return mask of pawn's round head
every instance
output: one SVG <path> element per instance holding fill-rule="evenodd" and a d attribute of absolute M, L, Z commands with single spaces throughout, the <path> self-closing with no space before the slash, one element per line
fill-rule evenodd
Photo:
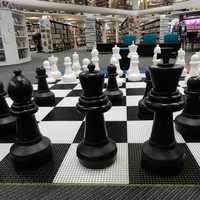
<path fill-rule="evenodd" d="M 99 54 L 98 50 L 95 48 L 94 48 L 91 53 L 93 57 L 94 56 L 98 56 Z"/>
<path fill-rule="evenodd" d="M 82 61 L 83 65 L 88 66 L 90 64 L 90 60 L 88 58 L 84 58 Z"/>
<path fill-rule="evenodd" d="M 195 53 L 195 54 L 191 56 L 191 59 L 190 64 L 197 63 L 198 62 L 199 64 L 199 58 L 198 54 Z"/>
<path fill-rule="evenodd" d="M 108 66 L 107 69 L 108 74 L 116 74 L 116 67 L 115 66 L 111 64 L 111 65 Z"/>
<path fill-rule="evenodd" d="M 49 68 L 50 64 L 48 60 L 45 60 L 43 63 L 43 67 L 45 68 Z"/>
<path fill-rule="evenodd" d="M 64 63 L 67 64 L 71 64 L 71 58 L 69 57 L 65 57 L 64 59 Z"/>
<path fill-rule="evenodd" d="M 193 92 L 200 92 L 200 76 L 192 76 L 194 77 L 190 77 L 187 82 L 187 87 L 188 91 Z"/>
<path fill-rule="evenodd" d="M 78 60 L 79 58 L 79 56 L 75 51 L 72 57 L 73 57 L 73 60 Z"/>

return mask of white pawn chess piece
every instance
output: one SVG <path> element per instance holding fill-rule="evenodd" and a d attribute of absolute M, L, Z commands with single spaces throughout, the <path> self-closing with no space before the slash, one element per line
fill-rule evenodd
<path fill-rule="evenodd" d="M 57 81 L 52 77 L 50 64 L 48 60 L 45 60 L 43 63 L 43 67 L 45 68 L 47 76 L 46 81 L 47 79 L 47 83 L 54 83 Z"/>
<path fill-rule="evenodd" d="M 57 65 L 58 59 L 58 57 L 56 57 L 53 55 L 50 57 L 48 57 L 48 61 L 50 62 L 51 70 L 51 74 L 54 79 L 59 80 L 61 79 L 61 73 L 58 69 Z"/>
<path fill-rule="evenodd" d="M 95 66 L 95 70 L 100 70 L 99 65 L 99 53 L 95 46 L 94 46 L 91 52 L 91 61 Z"/>
<path fill-rule="evenodd" d="M 185 67 L 186 63 L 185 62 L 185 51 L 181 48 L 183 47 L 181 47 L 178 52 L 178 57 L 177 55 L 176 63 L 174 64 L 179 65 L 180 65 L 184 67 L 184 69 L 182 73 L 182 76 L 186 76 L 187 72 L 187 69 Z"/>
<path fill-rule="evenodd" d="M 155 48 L 154 49 L 154 53 L 153 60 L 152 61 L 154 66 L 155 66 L 160 63 L 161 63 L 161 59 L 157 59 L 157 54 L 161 54 L 161 49 L 159 45 L 157 44 Z"/>
<path fill-rule="evenodd" d="M 116 45 L 112 48 L 112 53 L 113 53 L 111 57 L 111 61 L 113 57 L 114 58 L 117 60 L 115 65 L 117 68 L 117 72 L 120 77 L 121 75 L 122 77 L 123 73 L 120 67 L 120 62 L 119 61 L 121 58 L 120 52 L 120 48 Z"/>
<path fill-rule="evenodd" d="M 72 68 L 76 76 L 77 78 L 81 72 L 81 66 L 79 60 L 79 54 L 76 52 L 74 52 L 72 56 L 73 64 L 72 63 Z"/>
<path fill-rule="evenodd" d="M 88 68 L 87 68 L 90 63 L 90 60 L 88 58 L 84 58 L 82 61 L 83 65 L 82 66 L 83 71 L 88 71 Z"/>
<path fill-rule="evenodd" d="M 72 65 L 71 58 L 69 57 L 65 57 L 64 59 L 65 73 L 63 77 L 62 78 L 62 82 L 67 83 L 77 83 L 76 75 L 75 74 L 72 70 Z"/>

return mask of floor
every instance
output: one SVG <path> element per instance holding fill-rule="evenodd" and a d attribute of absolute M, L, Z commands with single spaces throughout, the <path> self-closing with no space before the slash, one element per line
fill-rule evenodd
<path fill-rule="evenodd" d="M 33 83 L 34 83 L 35 79 L 35 68 L 41 66 L 43 61 L 48 58 L 52 54 L 42 53 L 32 53 L 32 60 L 31 62 L 18 65 L 7 66 L 5 67 L 0 67 L 0 81 L 2 81 L 6 88 L 9 81 L 12 77 L 12 71 L 16 69 L 20 69 L 22 70 L 24 75 Z M 72 56 L 75 50 L 73 49 L 74 50 L 70 50 L 57 53 L 53 55 L 58 56 L 59 60 L 58 63 L 59 69 L 63 69 L 63 61 L 65 56 Z M 110 62 L 110 60 L 111 54 L 100 54 L 100 66 L 107 66 Z M 84 58 L 91 58 L 91 53 L 82 48 L 83 49 L 78 49 L 76 50 L 80 57 L 80 62 Z M 140 57 L 140 64 L 148 65 L 152 63 L 152 57 Z M 186 52 L 186 63 L 188 63 L 192 54 L 191 52 Z"/>

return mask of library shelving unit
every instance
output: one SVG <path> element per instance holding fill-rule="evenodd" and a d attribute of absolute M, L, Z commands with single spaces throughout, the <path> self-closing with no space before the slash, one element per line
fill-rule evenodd
<path fill-rule="evenodd" d="M 103 27 L 103 23 L 100 21 L 96 21 L 96 37 L 97 43 L 102 43 L 103 41 L 103 30 L 104 32 Z"/>
<path fill-rule="evenodd" d="M 75 27 L 75 32 L 77 45 L 78 47 L 85 46 L 86 45 L 86 41 L 85 30 L 83 27 Z"/>
<path fill-rule="evenodd" d="M 29 47 L 29 43 L 26 25 L 25 19 L 25 15 L 21 12 L 19 11 L 2 8 L 0 8 L 0 66 L 4 66 L 9 65 L 18 64 L 30 61 L 31 57 Z"/>

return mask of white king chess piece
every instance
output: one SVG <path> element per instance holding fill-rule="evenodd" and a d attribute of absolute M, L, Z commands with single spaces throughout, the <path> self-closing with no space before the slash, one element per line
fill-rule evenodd
<path fill-rule="evenodd" d="M 115 65 L 117 68 L 117 72 L 120 77 L 121 75 L 122 77 L 123 73 L 120 67 L 120 62 L 119 62 L 121 58 L 120 52 L 120 48 L 116 45 L 112 48 L 112 53 L 113 53 L 111 57 L 111 61 L 113 57 L 114 58 L 117 60 L 117 61 Z"/>
<path fill-rule="evenodd" d="M 58 59 L 58 57 L 56 57 L 53 55 L 50 57 L 48 57 L 48 61 L 50 62 L 51 70 L 51 74 L 54 79 L 59 80 L 61 79 L 61 73 L 58 69 L 57 65 Z"/>
<path fill-rule="evenodd" d="M 46 71 L 47 77 L 46 79 L 47 83 L 55 83 L 56 81 L 53 77 L 51 73 L 51 69 L 50 64 L 48 60 L 45 60 L 43 63 L 43 67 L 44 67 Z"/>
<path fill-rule="evenodd" d="M 90 63 L 90 60 L 88 58 L 84 58 L 82 61 L 83 65 L 82 66 L 82 70 L 84 71 L 88 71 L 88 68 L 87 68 Z"/>
<path fill-rule="evenodd" d="M 154 66 L 155 66 L 160 63 L 161 63 L 161 59 L 157 59 L 157 55 L 160 54 L 161 54 L 161 49 L 159 45 L 158 46 L 158 43 L 154 49 L 154 53 L 153 60 L 152 61 Z"/>
<path fill-rule="evenodd" d="M 178 57 L 177 55 L 176 63 L 174 64 L 179 65 L 180 65 L 184 67 L 184 69 L 182 73 L 182 76 L 186 76 L 187 72 L 187 69 L 185 67 L 186 63 L 185 62 L 185 51 L 181 48 L 183 47 L 181 47 L 178 52 Z"/>
<path fill-rule="evenodd" d="M 77 78 L 78 76 L 79 78 L 79 74 L 81 73 L 81 66 L 79 60 L 79 54 L 78 56 L 77 52 L 74 52 L 72 56 L 73 64 L 72 63 L 72 68 Z"/>
<path fill-rule="evenodd" d="M 97 49 L 95 48 L 97 47 L 93 47 L 93 48 L 91 52 L 91 61 L 95 66 L 95 70 L 99 70 L 98 71 L 100 70 L 99 65 L 99 53 Z"/>

